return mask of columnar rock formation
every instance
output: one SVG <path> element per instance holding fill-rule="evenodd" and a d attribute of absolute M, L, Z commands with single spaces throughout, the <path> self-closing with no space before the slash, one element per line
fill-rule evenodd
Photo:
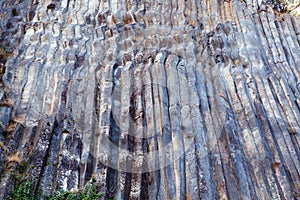
<path fill-rule="evenodd" d="M 98 190 L 104 192 L 104 199 L 299 199 L 300 183 L 300 68 L 300 24 L 296 17 L 276 12 L 270 6 L 255 0 L 211 0 L 207 1 L 189 0 L 151 0 L 147 1 L 123 0 L 31 0 L 2 0 L 0 10 L 1 35 L 0 142 L 0 199 L 6 199 L 13 188 L 11 172 L 23 167 L 33 184 L 32 193 L 37 195 L 41 190 L 44 196 L 58 190 L 77 190 L 94 177 L 97 181 Z"/>

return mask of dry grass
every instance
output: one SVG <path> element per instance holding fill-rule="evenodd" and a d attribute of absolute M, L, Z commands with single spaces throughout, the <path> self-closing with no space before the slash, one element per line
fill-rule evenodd
<path fill-rule="evenodd" d="M 1 140 L 0 143 L 0 148 L 2 148 L 5 152 L 7 149 L 7 148 Z"/>
<path fill-rule="evenodd" d="M 16 163 L 20 164 L 21 162 L 20 156 L 20 152 L 17 151 L 16 153 L 12 154 L 12 155 L 7 157 L 7 160 L 8 164 L 12 163 Z"/>
<path fill-rule="evenodd" d="M 4 49 L 4 48 L 0 46 L 0 56 L 5 57 L 5 58 L 13 56 L 13 52 L 9 52 L 5 50 L 7 49 Z"/>
<path fill-rule="evenodd" d="M 14 121 L 10 121 L 10 123 L 6 126 L 5 131 L 5 132 L 9 133 L 13 131 L 17 128 L 18 123 Z"/>
<path fill-rule="evenodd" d="M 1 104 L 0 102 L 0 106 L 7 107 L 13 107 L 13 101 L 10 99 L 5 99 Z"/>

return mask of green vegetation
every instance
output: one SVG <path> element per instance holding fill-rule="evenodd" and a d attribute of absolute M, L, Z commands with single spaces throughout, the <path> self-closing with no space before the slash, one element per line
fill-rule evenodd
<path fill-rule="evenodd" d="M 40 191 L 36 198 L 32 193 L 33 186 L 33 182 L 29 178 L 25 176 L 19 174 L 24 170 L 22 166 L 22 168 L 19 168 L 17 173 L 15 172 L 11 173 L 12 177 L 12 182 L 14 187 L 12 191 L 8 200 L 35 200 L 40 199 L 41 193 Z M 87 183 L 83 189 L 81 190 L 76 191 L 72 192 L 61 190 L 54 193 L 46 197 L 44 197 L 48 200 L 96 200 L 104 194 L 97 192 L 96 185 L 96 179 L 92 179 L 92 183 Z"/>
<path fill-rule="evenodd" d="M 28 162 L 22 162 L 16 166 L 15 171 L 11 172 L 10 172 L 12 179 L 13 187 L 14 185 L 13 191 L 12 191 L 8 200 L 34 200 L 33 195 L 30 195 L 30 189 L 32 184 L 25 175 L 26 174 L 26 170 L 28 167 Z M 8 165 L 7 167 L 10 171 L 11 169 L 12 165 Z"/>
<path fill-rule="evenodd" d="M 30 188 L 32 184 L 32 183 L 27 180 L 26 178 L 23 178 L 17 182 L 20 182 L 16 185 L 14 185 L 14 189 L 11 194 L 11 196 L 7 199 L 10 200 L 34 200 L 33 195 L 30 194 Z"/>
<path fill-rule="evenodd" d="M 97 191 L 94 179 L 92 183 L 87 183 L 83 190 L 75 191 L 77 192 L 72 192 L 64 191 L 62 190 L 46 198 L 46 199 L 51 200 L 96 200 L 104 194 L 97 192 Z"/>
<path fill-rule="evenodd" d="M 48 200 L 96 200 L 104 194 L 97 192 L 97 191 L 94 179 L 92 183 L 87 183 L 83 190 L 79 190 L 75 192 L 64 191 L 62 190 L 57 192 L 45 198 Z M 18 185 L 14 185 L 14 189 L 11 193 L 10 198 L 9 196 L 8 200 L 35 200 L 40 198 L 35 198 L 31 191 L 32 182 L 30 182 L 28 178 L 22 178 L 18 181 Z"/>

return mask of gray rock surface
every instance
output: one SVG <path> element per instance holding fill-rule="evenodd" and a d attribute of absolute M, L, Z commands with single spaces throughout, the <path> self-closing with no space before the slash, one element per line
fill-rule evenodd
<path fill-rule="evenodd" d="M 7 199 L 13 188 L 12 173 L 21 166 L 26 167 L 26 173 L 32 182 L 32 194 L 36 195 L 41 191 L 44 196 L 61 189 L 69 191 L 79 190 L 94 177 L 97 181 L 98 190 L 105 193 L 104 199 L 300 199 L 300 42 L 300 27 L 299 18 L 273 10 L 271 6 L 257 1 L 224 0 L 196 1 L 189 0 L 165 1 L 49 0 L 17 1 L 1 0 L 0 5 L 0 76 L 0 199 Z"/>

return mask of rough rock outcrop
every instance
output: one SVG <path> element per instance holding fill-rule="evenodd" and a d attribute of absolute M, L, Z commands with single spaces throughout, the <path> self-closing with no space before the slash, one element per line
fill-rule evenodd
<path fill-rule="evenodd" d="M 300 68 L 300 24 L 296 17 L 277 12 L 267 5 L 256 1 L 222 0 L 199 1 L 195 0 L 121 1 L 111 0 L 48 0 L 16 1 L 2 0 L 0 10 L 1 37 L 0 140 L 0 199 L 6 199 L 13 188 L 12 173 L 22 166 L 32 182 L 32 193 L 37 195 L 41 190 L 44 196 L 56 190 L 78 190 L 93 177 L 97 180 L 98 190 L 105 193 L 104 199 L 299 199 L 300 183 Z"/>

